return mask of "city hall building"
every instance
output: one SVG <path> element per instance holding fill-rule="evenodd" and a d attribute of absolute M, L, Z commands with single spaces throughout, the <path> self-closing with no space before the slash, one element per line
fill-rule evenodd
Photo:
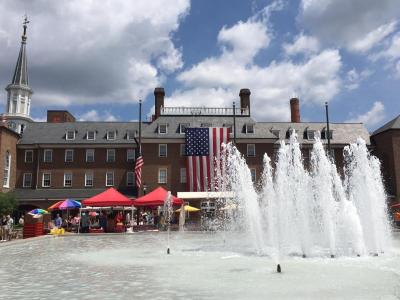
<path fill-rule="evenodd" d="M 236 138 L 236 145 L 246 159 L 255 183 L 259 179 L 262 171 L 264 152 L 274 159 L 281 140 L 288 140 L 291 130 L 296 131 L 304 156 L 304 164 L 308 164 L 310 153 L 315 136 L 319 132 L 324 143 L 330 138 L 331 154 L 340 169 L 343 165 L 342 151 L 345 146 L 361 137 L 369 143 L 369 134 L 363 124 L 330 123 L 329 133 L 325 122 L 301 122 L 299 100 L 295 98 L 288 101 L 288 107 L 291 111 L 291 122 L 257 122 L 251 115 L 251 93 L 249 89 L 240 89 L 237 107 L 218 108 L 206 107 L 170 107 L 164 102 L 165 90 L 158 86 L 154 91 L 155 113 L 151 121 L 141 122 L 141 133 L 142 155 L 144 162 L 142 169 L 142 187 L 136 187 L 134 169 L 138 151 L 137 141 L 139 130 L 139 122 L 78 122 L 67 110 L 52 110 L 47 112 L 47 122 L 34 122 L 30 116 L 33 91 L 29 85 L 26 52 L 26 25 L 25 23 L 20 50 L 11 83 L 6 87 L 7 95 L 7 110 L 2 115 L 2 122 L 0 133 L 0 165 L 4 170 L 0 173 L 3 191 L 15 191 L 21 210 L 36 207 L 47 208 L 56 201 L 68 198 L 80 200 L 94 195 L 110 187 L 114 187 L 130 197 L 135 197 L 161 186 L 175 194 L 187 190 L 187 177 L 185 147 L 185 129 L 194 127 L 205 128 L 213 127 L 230 128 L 230 139 Z"/>

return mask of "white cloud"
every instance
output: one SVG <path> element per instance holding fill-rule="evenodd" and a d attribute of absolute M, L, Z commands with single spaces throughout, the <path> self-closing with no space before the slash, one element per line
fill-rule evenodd
<path fill-rule="evenodd" d="M 288 44 L 288 43 L 283 44 L 283 48 L 286 54 L 290 56 L 298 54 L 303 54 L 307 55 L 311 54 L 316 53 L 320 50 L 320 44 L 318 40 L 314 37 L 310 36 L 307 36 L 302 33 L 300 35 L 296 36 L 293 43 L 292 44 Z"/>
<path fill-rule="evenodd" d="M 374 0 L 334 0 L 302 0 L 299 18 L 300 22 L 316 36 L 325 42 L 345 47 L 351 51 L 364 52 L 370 49 L 394 31 L 396 23 L 395 22 L 400 16 L 400 1 L 396 0 L 382 0 L 378 1 Z"/>
<path fill-rule="evenodd" d="M 80 121 L 105 121 L 109 122 L 116 121 L 119 120 L 113 115 L 109 112 L 107 111 L 100 114 L 99 113 L 98 111 L 93 109 L 79 116 L 78 119 Z"/>
<path fill-rule="evenodd" d="M 384 120 L 385 116 L 385 109 L 384 104 L 380 101 L 375 101 L 371 109 L 365 113 L 357 116 L 346 121 L 346 122 L 357 123 L 364 123 L 366 127 L 371 128 L 377 125 Z"/>
<path fill-rule="evenodd" d="M 260 66 L 254 63 L 255 56 L 264 48 L 264 44 L 273 36 L 273 32 L 269 25 L 268 20 L 262 19 L 255 20 L 252 16 L 246 22 L 241 21 L 229 28 L 225 27 L 221 29 L 218 42 L 222 43 L 220 55 L 209 57 L 179 74 L 177 78 L 186 88 L 174 93 L 171 98 L 166 100 L 166 105 L 170 107 L 170 103 L 177 105 L 231 106 L 233 99 L 237 101 L 240 88 L 250 88 L 253 92 L 251 98 L 251 113 L 259 120 L 289 120 L 290 115 L 288 102 L 294 92 L 302 98 L 302 103 L 322 103 L 331 99 L 337 94 L 340 88 L 341 81 L 339 77 L 339 73 L 341 66 L 341 58 L 338 50 L 328 49 L 310 56 L 301 63 L 297 63 L 288 58 L 281 61 L 272 61 L 266 66 Z M 263 43 L 257 42 L 263 39 Z M 255 40 L 248 43 L 249 40 Z M 266 9 L 262 11 L 270 11 Z"/>
<path fill-rule="evenodd" d="M 347 72 L 346 77 L 345 88 L 349 90 L 353 90 L 358 88 L 361 82 L 367 78 L 372 75 L 373 72 L 372 71 L 367 69 L 360 72 L 356 72 L 358 71 L 354 68 Z"/>
<path fill-rule="evenodd" d="M 190 0 L 177 0 L 172 4 L 167 0 L 137 0 L 133 1 L 117 0 L 104 0 L 100 2 L 88 0 L 55 1 L 32 0 L 34 1 L 0 1 L 0 43 L 3 47 L 0 53 L 0 85 L 5 86 L 9 83 L 19 48 L 21 32 L 22 12 L 26 11 L 31 21 L 28 28 L 27 50 L 29 63 L 30 84 L 35 92 L 32 105 L 48 105 L 48 101 L 63 106 L 71 104 L 106 103 L 111 99 L 116 103 L 128 103 L 143 98 L 165 80 L 165 75 L 180 69 L 183 65 L 181 50 L 174 45 L 173 36 L 190 7 Z"/>

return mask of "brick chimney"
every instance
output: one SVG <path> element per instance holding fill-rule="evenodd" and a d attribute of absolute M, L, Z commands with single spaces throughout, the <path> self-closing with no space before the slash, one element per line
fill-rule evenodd
<path fill-rule="evenodd" d="M 294 123 L 300 123 L 300 114 L 299 103 L 299 99 L 297 98 L 294 98 L 290 99 L 291 119 L 291 122 Z"/>
<path fill-rule="evenodd" d="M 248 108 L 248 113 L 250 116 L 250 97 L 251 93 L 249 89 L 245 88 L 241 89 L 239 94 L 240 98 L 240 102 L 241 114 L 243 114 Z"/>
<path fill-rule="evenodd" d="M 157 119 L 161 114 L 161 108 L 164 107 L 164 99 L 165 93 L 164 88 L 160 87 L 156 87 L 154 91 L 155 101 L 155 119 Z"/>

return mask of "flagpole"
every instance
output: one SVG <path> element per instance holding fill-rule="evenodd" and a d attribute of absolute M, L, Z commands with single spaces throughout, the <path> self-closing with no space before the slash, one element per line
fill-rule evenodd
<path fill-rule="evenodd" d="M 236 118 L 235 105 L 235 101 L 233 101 L 233 133 L 234 139 L 233 137 L 234 145 L 236 145 Z"/>
<path fill-rule="evenodd" d="M 137 156 L 141 156 L 142 152 L 141 154 L 142 147 L 141 149 L 141 126 L 142 120 L 141 122 L 142 108 L 142 100 L 139 100 L 139 155 Z"/>
<path fill-rule="evenodd" d="M 325 102 L 326 118 L 326 124 L 327 126 L 325 136 L 326 140 L 327 138 L 328 146 L 328 156 L 331 157 L 331 149 L 329 129 L 329 117 L 328 106 L 328 102 Z"/>

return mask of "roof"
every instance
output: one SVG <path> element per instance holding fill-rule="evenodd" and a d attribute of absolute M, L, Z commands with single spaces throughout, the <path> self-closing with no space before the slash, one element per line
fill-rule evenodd
<path fill-rule="evenodd" d="M 391 129 L 400 129 L 400 115 L 398 115 L 398 116 L 382 126 L 375 131 L 374 131 L 372 135 L 375 135 Z"/>
<path fill-rule="evenodd" d="M 83 144 L 88 144 L 92 145 L 101 144 L 131 144 L 135 141 L 127 139 L 127 131 L 138 131 L 139 126 L 139 122 L 87 122 L 45 123 L 41 123 L 32 123 L 26 128 L 22 137 L 19 142 L 20 145 L 41 144 L 62 144 L 66 145 Z M 298 133 L 298 138 L 300 143 L 313 143 L 313 140 L 309 140 L 306 135 L 307 130 L 324 131 L 327 123 L 319 122 L 304 122 L 300 123 L 282 122 L 257 122 L 249 116 L 241 116 L 236 118 L 237 139 L 269 139 L 273 142 L 278 143 L 280 139 L 285 139 L 288 131 L 294 128 Z M 229 126 L 233 126 L 233 118 L 228 116 L 161 116 L 153 122 L 146 122 L 142 123 L 142 139 L 184 139 L 185 135 L 180 133 L 180 124 L 184 124 L 191 127 L 208 126 L 216 127 Z M 369 144 L 369 133 L 362 123 L 330 123 L 330 128 L 333 132 L 332 144 L 348 144 L 355 141 L 360 137 L 364 139 Z M 65 135 L 68 130 L 74 130 L 76 134 L 74 140 L 66 140 Z M 86 136 L 88 131 L 96 131 L 96 140 L 87 140 Z M 115 131 L 117 132 L 115 140 L 107 140 L 107 131 Z M 158 129 L 161 124 L 167 125 L 167 133 L 163 134 L 158 133 Z M 254 133 L 246 133 L 246 125 L 253 125 L 254 129 Z"/>
<path fill-rule="evenodd" d="M 159 206 L 164 205 L 164 203 L 168 196 L 168 191 L 166 190 L 162 187 L 159 187 L 147 194 L 134 200 L 133 202 L 136 207 L 141 206 Z M 172 200 L 172 204 L 175 205 L 179 205 L 183 204 L 183 201 L 175 196 L 171 194 Z"/>
<path fill-rule="evenodd" d="M 82 205 L 89 206 L 101 207 L 110 206 L 133 206 L 133 201 L 121 193 L 116 190 L 116 189 L 111 187 L 104 191 L 88 199 L 82 201 Z"/>
<path fill-rule="evenodd" d="M 86 199 L 93 196 L 105 191 L 105 188 L 97 189 L 93 188 L 79 189 L 36 189 L 18 188 L 14 191 L 16 198 L 20 201 L 35 200 L 64 200 L 68 198 L 79 200 Z M 126 196 L 130 197 L 133 196 L 126 191 L 122 191 Z"/>
<path fill-rule="evenodd" d="M 22 38 L 22 40 L 21 45 L 18 57 L 11 84 L 7 87 L 17 86 L 21 86 L 29 89 L 28 85 L 29 83 L 26 52 L 26 38 L 25 34 Z"/>

